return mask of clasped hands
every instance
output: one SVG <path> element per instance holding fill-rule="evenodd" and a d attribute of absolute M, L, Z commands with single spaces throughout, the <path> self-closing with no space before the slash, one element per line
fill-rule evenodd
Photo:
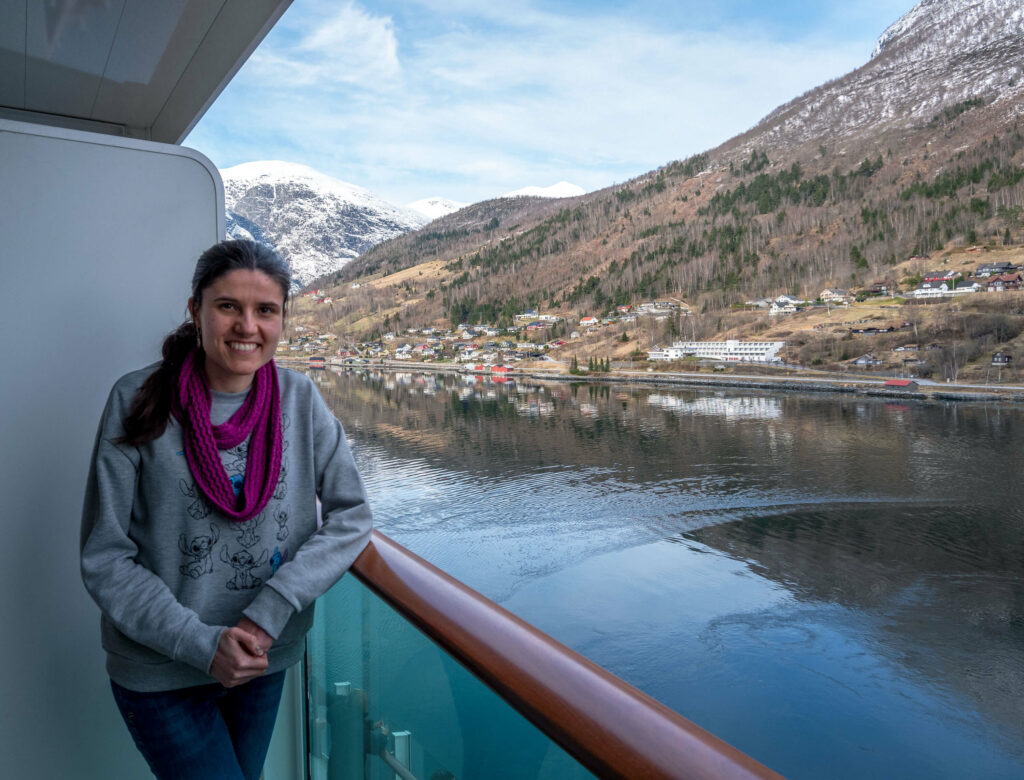
<path fill-rule="evenodd" d="M 267 668 L 267 651 L 273 643 L 274 639 L 248 617 L 243 617 L 236 626 L 225 629 L 221 634 L 217 649 L 209 673 L 226 688 L 234 687 L 245 683 L 263 674 Z"/>

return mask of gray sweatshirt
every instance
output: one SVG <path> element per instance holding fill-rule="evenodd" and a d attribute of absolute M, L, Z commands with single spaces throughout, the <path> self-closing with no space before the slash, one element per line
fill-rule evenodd
<path fill-rule="evenodd" d="M 138 448 L 115 443 L 136 391 L 156 365 L 123 376 L 113 387 L 100 423 L 85 495 L 81 536 L 81 567 L 84 584 L 102 611 L 101 632 L 109 676 L 122 687 L 138 691 L 161 691 L 215 682 L 209 671 L 222 631 L 247 616 L 276 639 L 268 654 L 268 674 L 285 668 L 302 658 L 305 634 L 312 623 L 314 601 L 340 578 L 368 542 L 372 515 L 342 428 L 308 377 L 280 367 L 283 446 L 281 475 L 274 495 L 261 514 L 241 524 L 224 516 L 206 500 L 192 476 L 183 451 L 181 426 L 172 417 L 163 436 Z M 216 425 L 226 420 L 242 403 L 246 394 L 213 393 L 211 418 Z M 220 454 L 233 483 L 244 479 L 247 441 Z M 317 496 L 322 501 L 322 527 L 317 530 Z"/>

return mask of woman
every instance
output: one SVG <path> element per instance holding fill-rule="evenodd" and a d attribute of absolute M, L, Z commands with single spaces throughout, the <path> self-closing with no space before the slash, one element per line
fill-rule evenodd
<path fill-rule="evenodd" d="M 342 428 L 307 377 L 275 366 L 272 358 L 282 333 L 290 280 L 287 266 L 273 250 L 249 241 L 223 241 L 205 252 L 196 265 L 188 307 L 191 319 L 165 338 L 162 361 L 122 377 L 113 387 L 100 423 L 82 512 L 81 563 L 84 583 L 102 611 L 101 630 L 114 697 L 135 742 L 158 778 L 227 780 L 259 778 L 273 728 L 286 668 L 301 658 L 315 599 L 339 579 L 369 540 L 372 516 Z M 318 528 L 316 498 L 322 502 L 322 526 Z"/>

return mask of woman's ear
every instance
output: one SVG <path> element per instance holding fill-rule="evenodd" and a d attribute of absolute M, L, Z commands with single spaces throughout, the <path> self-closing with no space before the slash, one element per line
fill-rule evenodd
<path fill-rule="evenodd" d="M 193 322 L 198 323 L 198 307 L 195 303 L 194 298 L 190 297 L 187 302 L 187 311 Z"/>

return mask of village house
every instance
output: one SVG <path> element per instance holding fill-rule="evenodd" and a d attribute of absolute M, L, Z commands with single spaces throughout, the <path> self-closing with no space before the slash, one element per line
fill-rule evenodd
<path fill-rule="evenodd" d="M 822 301 L 827 303 L 831 302 L 836 303 L 848 303 L 851 297 L 848 290 L 828 288 L 823 290 L 819 296 Z"/>
<path fill-rule="evenodd" d="M 950 289 L 950 285 L 945 282 L 924 281 L 909 294 L 916 299 L 938 298 L 945 297 Z"/>
<path fill-rule="evenodd" d="M 866 290 L 867 296 L 891 296 L 898 292 L 898 285 L 893 279 L 884 279 L 872 281 Z"/>
<path fill-rule="evenodd" d="M 977 282 L 963 282 L 953 287 L 954 282 L 925 281 L 917 288 L 910 293 L 915 299 L 921 299 L 951 297 L 979 292 L 983 287 Z"/>
<path fill-rule="evenodd" d="M 639 305 L 636 309 L 637 313 L 643 315 L 652 316 L 658 319 L 663 319 L 669 316 L 682 307 L 685 314 L 689 309 L 685 305 L 681 306 L 678 303 L 670 301 L 649 301 Z"/>
<path fill-rule="evenodd" d="M 1001 367 L 1009 365 L 1012 361 L 1012 356 L 1009 354 L 1002 351 L 996 351 L 992 357 L 992 365 Z"/>
<path fill-rule="evenodd" d="M 926 271 L 922 276 L 923 282 L 944 282 L 951 283 L 952 281 L 964 277 L 960 271 L 949 269 L 951 270 L 940 270 Z"/>
<path fill-rule="evenodd" d="M 582 327 L 595 326 L 599 324 L 598 318 L 593 316 L 587 316 L 580 319 L 579 324 Z"/>
<path fill-rule="evenodd" d="M 989 277 L 986 287 L 987 292 L 998 292 L 1010 290 L 1019 290 L 1021 286 L 1022 276 L 1020 273 L 1004 273 Z"/>
<path fill-rule="evenodd" d="M 796 313 L 798 309 L 795 303 L 791 302 L 786 302 L 772 301 L 769 311 L 769 316 L 776 316 L 792 314 Z"/>
<path fill-rule="evenodd" d="M 889 379 L 884 384 L 885 389 L 890 390 L 894 390 L 906 392 L 919 392 L 919 386 L 916 381 L 905 379 Z"/>
<path fill-rule="evenodd" d="M 854 365 L 861 367 L 871 367 L 881 365 L 883 361 L 879 360 L 875 355 L 868 353 L 852 361 Z"/>
<path fill-rule="evenodd" d="M 984 288 L 980 283 L 968 280 L 957 284 L 951 292 L 954 295 L 958 295 L 981 292 Z"/>
<path fill-rule="evenodd" d="M 978 266 L 975 273 L 975 277 L 986 278 L 992 276 L 1012 273 L 1020 269 L 1007 261 L 999 261 L 982 264 Z"/>

